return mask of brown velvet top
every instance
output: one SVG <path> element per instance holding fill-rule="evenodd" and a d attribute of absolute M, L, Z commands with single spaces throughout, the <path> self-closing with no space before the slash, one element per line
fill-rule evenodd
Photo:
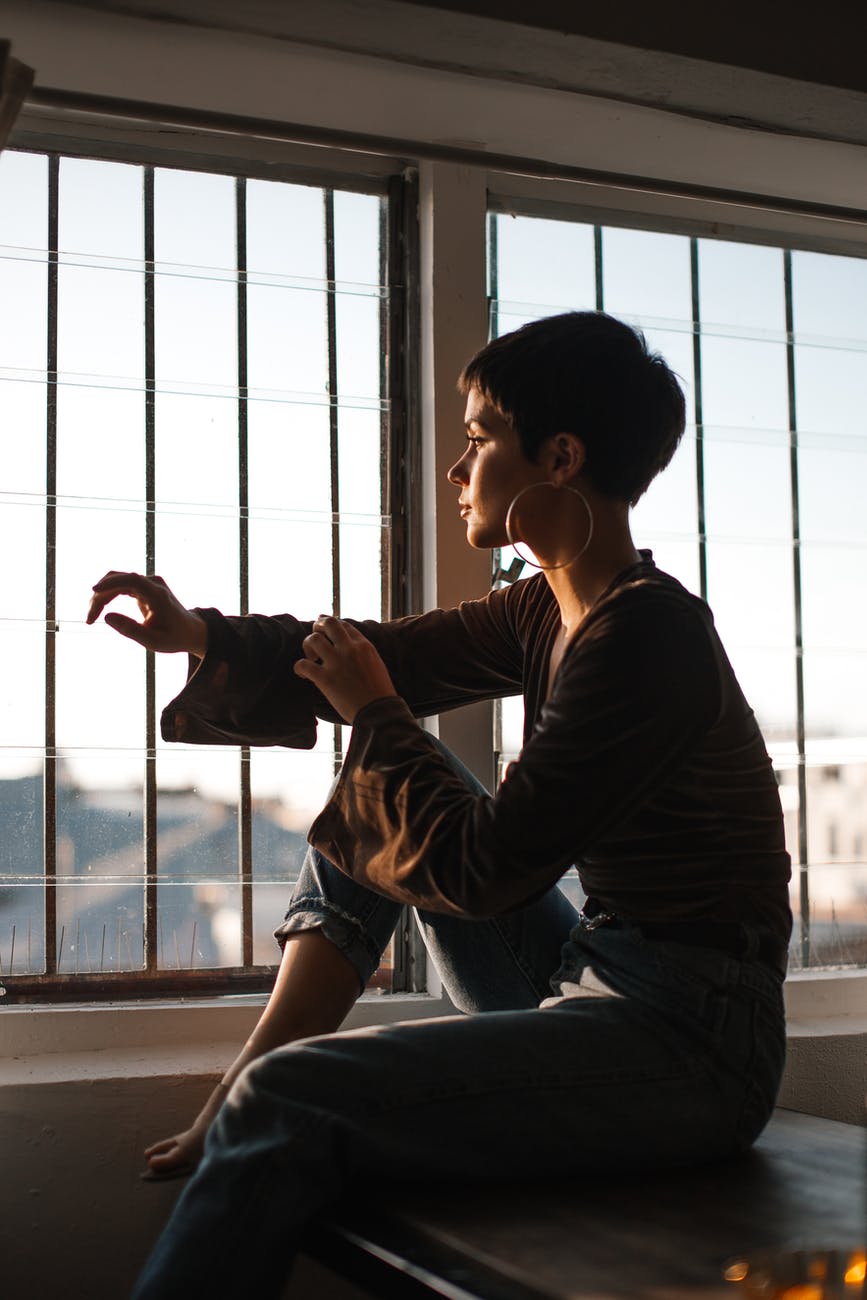
<path fill-rule="evenodd" d="M 480 917 L 514 909 L 548 889 L 575 863 L 585 891 L 628 920 L 651 921 L 702 918 L 757 922 L 786 942 L 791 928 L 787 889 L 790 872 L 777 787 L 765 746 L 714 628 L 710 610 L 646 557 L 619 575 L 593 607 L 566 650 L 549 698 L 545 702 L 548 662 L 559 624 L 559 609 L 541 574 L 458 607 L 380 624 L 357 623 L 387 664 L 399 697 L 375 700 L 357 715 L 342 774 L 331 800 L 310 829 L 310 841 L 348 875 L 390 897 L 433 911 Z M 184 742 L 313 745 L 317 718 L 336 719 L 330 704 L 291 670 L 311 625 L 288 616 L 228 618 L 213 610 L 200 610 L 210 629 L 208 654 L 162 717 L 163 737 Z M 476 796 L 455 775 L 415 719 L 474 701 L 521 693 L 526 707 L 524 747 L 495 796 Z"/>

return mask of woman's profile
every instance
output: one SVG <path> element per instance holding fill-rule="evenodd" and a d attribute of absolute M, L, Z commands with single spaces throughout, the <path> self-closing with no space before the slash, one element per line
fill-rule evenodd
<path fill-rule="evenodd" d="M 375 1177 L 495 1181 L 512 1175 L 551 1178 L 689 1165 L 747 1148 L 771 1116 L 786 1050 L 781 989 L 790 929 L 789 872 L 777 786 L 764 743 L 704 604 L 634 546 L 628 511 L 673 456 L 684 428 L 684 399 L 673 373 L 633 329 L 601 313 L 578 312 L 537 321 L 488 344 L 466 366 L 459 383 L 466 400 L 466 446 L 448 473 L 471 547 L 529 547 L 532 576 L 460 606 L 384 623 L 187 611 L 160 578 L 111 571 L 94 586 L 90 623 L 121 593 L 138 599 L 142 622 L 107 612 L 109 625 L 151 649 L 191 654 L 188 684 L 162 715 L 164 737 L 196 743 L 312 745 L 318 718 L 351 722 L 352 738 L 338 783 L 309 833 L 311 847 L 278 935 L 284 954 L 273 994 L 253 1035 L 191 1128 L 148 1149 L 150 1168 L 163 1174 L 196 1169 L 137 1285 L 136 1300 L 196 1294 L 278 1296 L 309 1218 L 341 1196 L 363 1204 Z M 414 906 L 426 947 L 458 1012 L 454 1016 L 345 1033 L 338 1028 L 378 964 L 405 903 Z M 521 694 L 525 705 L 524 745 L 499 789 L 491 795 L 418 722 L 464 703 Z M 557 884 L 575 865 L 588 900 L 579 914 Z"/>

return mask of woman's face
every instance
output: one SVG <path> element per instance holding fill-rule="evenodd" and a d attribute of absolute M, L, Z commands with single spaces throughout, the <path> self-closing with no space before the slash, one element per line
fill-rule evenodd
<path fill-rule="evenodd" d="M 467 525 L 467 541 L 475 548 L 491 548 L 507 544 L 505 520 L 509 505 L 520 490 L 544 477 L 542 469 L 526 458 L 517 435 L 475 388 L 468 395 L 465 418 L 468 443 L 464 453 L 448 472 L 448 480 L 460 488 L 459 503 L 461 515 Z"/>

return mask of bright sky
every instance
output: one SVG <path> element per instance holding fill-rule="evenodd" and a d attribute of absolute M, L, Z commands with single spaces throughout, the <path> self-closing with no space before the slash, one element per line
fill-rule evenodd
<path fill-rule="evenodd" d="M 58 486 L 58 619 L 57 730 L 77 781 L 102 788 L 142 779 L 143 653 L 102 626 L 87 629 L 83 622 L 90 586 L 107 568 L 144 568 L 144 378 L 142 170 L 134 166 L 63 159 L 60 186 Z M 230 178 L 158 169 L 155 188 L 156 346 L 157 567 L 186 603 L 238 611 L 235 186 Z M 250 585 L 251 609 L 311 616 L 331 608 L 331 524 L 324 218 L 321 190 L 251 180 L 247 185 Z M 2 770 L 35 770 L 43 726 L 41 626 L 44 619 L 45 346 L 47 166 L 44 158 L 6 152 L 0 163 L 0 299 L 17 305 L 0 320 L 0 419 L 6 451 L 0 541 L 19 561 L 1 575 L 4 657 L 10 679 L 25 685 L 4 700 Z M 335 195 L 340 481 L 343 613 L 379 617 L 380 603 L 379 207 L 375 196 L 341 193 Z M 253 756 L 254 785 L 258 794 L 290 792 L 289 803 L 308 812 L 320 802 L 331 774 L 332 729 L 321 727 L 321 760 L 270 749 Z M 170 746 L 159 755 L 160 780 L 169 786 L 196 782 L 204 791 L 229 796 L 237 781 L 236 754 Z M 158 701 L 167 703 L 184 681 L 185 658 L 158 657 Z"/>

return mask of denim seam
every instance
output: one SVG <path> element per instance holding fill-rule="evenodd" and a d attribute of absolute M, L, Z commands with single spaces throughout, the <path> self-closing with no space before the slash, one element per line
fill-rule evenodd
<path fill-rule="evenodd" d="M 549 995 L 550 977 L 544 981 L 543 987 L 537 987 L 532 968 L 523 961 L 520 954 L 510 941 L 506 933 L 496 917 L 492 917 L 491 922 L 500 939 L 512 958 L 517 968 L 525 979 L 534 997 L 541 999 Z"/>
<path fill-rule="evenodd" d="M 593 1073 L 584 1068 L 580 1073 L 564 1075 L 562 1071 L 548 1076 L 537 1075 L 496 1080 L 483 1087 L 472 1087 L 471 1083 L 456 1084 L 452 1087 L 441 1089 L 434 1087 L 409 1096 L 403 1095 L 341 1105 L 340 1117 L 357 1119 L 367 1115 L 410 1110 L 414 1107 L 438 1103 L 446 1104 L 456 1100 L 482 1100 L 512 1093 L 545 1090 L 573 1091 L 584 1084 L 598 1085 L 607 1079 L 614 1085 L 641 1085 L 650 1082 L 677 1082 L 699 1078 L 706 1072 L 703 1063 L 697 1058 L 690 1057 L 686 1062 L 661 1068 L 635 1067 L 614 1070 L 601 1068 Z"/>

